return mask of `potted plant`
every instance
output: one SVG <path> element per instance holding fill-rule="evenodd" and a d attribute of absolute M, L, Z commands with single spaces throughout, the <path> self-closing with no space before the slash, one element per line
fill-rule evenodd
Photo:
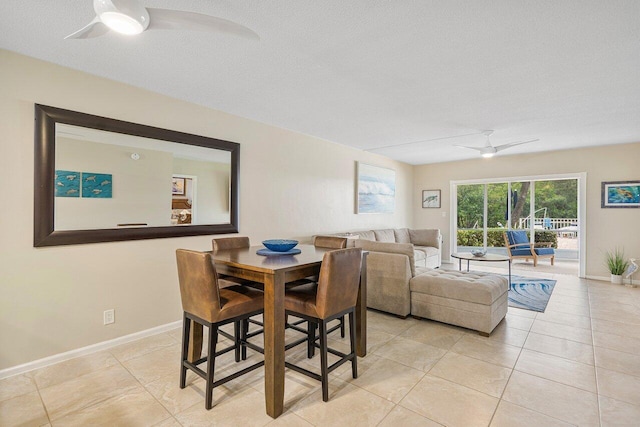
<path fill-rule="evenodd" d="M 610 272 L 611 276 L 611 282 L 615 284 L 622 284 L 622 275 L 626 270 L 630 262 L 624 258 L 624 251 L 617 248 L 613 252 L 607 251 L 606 258 L 607 266 Z"/>

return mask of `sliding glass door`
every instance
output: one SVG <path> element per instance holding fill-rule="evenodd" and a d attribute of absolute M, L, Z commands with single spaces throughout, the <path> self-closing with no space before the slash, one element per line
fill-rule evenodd
<path fill-rule="evenodd" d="M 556 250 L 556 258 L 579 259 L 578 232 L 579 228 L 578 213 L 578 179 L 538 179 L 531 180 L 497 181 L 458 183 L 453 185 L 457 196 L 455 202 L 455 222 L 453 252 L 469 252 L 474 249 L 486 248 L 487 252 L 506 255 L 504 239 L 504 231 L 510 229 L 527 230 L 531 241 L 540 242 L 550 242 Z M 565 241 L 573 237 L 574 241 Z"/>

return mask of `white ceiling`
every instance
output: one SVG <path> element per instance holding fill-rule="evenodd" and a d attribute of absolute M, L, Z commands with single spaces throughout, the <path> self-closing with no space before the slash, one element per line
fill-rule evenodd
<path fill-rule="evenodd" d="M 0 4 L 0 47 L 226 112 L 372 152 L 415 165 L 479 157 L 477 152 L 454 145 L 484 145 L 480 130 L 495 129 L 491 140 L 494 145 L 536 138 L 540 141 L 512 148 L 501 155 L 611 144 L 640 142 L 640 0 L 541 0 L 537 1 L 489 0 L 386 0 L 141 0 L 145 6 L 193 11 L 229 19 L 251 28 L 262 37 L 258 42 L 221 34 L 184 31 L 148 31 L 134 38 L 112 34 L 99 38 L 82 40 L 62 39 L 87 23 L 95 16 L 91 0 L 3 0 Z"/>

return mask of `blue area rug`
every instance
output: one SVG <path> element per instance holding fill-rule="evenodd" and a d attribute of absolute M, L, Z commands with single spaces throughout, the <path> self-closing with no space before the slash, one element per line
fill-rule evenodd
<path fill-rule="evenodd" d="M 512 275 L 510 287 L 508 293 L 508 306 L 517 308 L 540 312 L 544 312 L 557 280 L 546 279 L 530 278 L 514 275 Z"/>

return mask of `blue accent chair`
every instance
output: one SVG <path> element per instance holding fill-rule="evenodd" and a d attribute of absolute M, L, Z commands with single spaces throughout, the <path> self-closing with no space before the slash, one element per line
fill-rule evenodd
<path fill-rule="evenodd" d="M 552 243 L 541 243 L 537 245 L 545 245 L 548 247 L 535 247 L 535 245 L 529 241 L 526 231 L 518 230 L 511 230 L 504 233 L 505 244 L 508 254 L 512 261 L 516 258 L 525 258 L 526 260 L 533 259 L 534 266 L 537 266 L 538 260 L 540 258 L 550 258 L 551 265 L 554 265 L 555 252 L 554 248 L 550 247 Z"/>

